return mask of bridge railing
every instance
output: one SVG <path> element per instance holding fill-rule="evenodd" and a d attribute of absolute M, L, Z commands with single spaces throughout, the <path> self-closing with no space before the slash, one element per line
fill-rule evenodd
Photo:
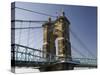
<path fill-rule="evenodd" d="M 20 61 L 39 61 L 37 62 L 45 61 L 45 58 L 42 57 L 42 51 L 40 50 L 35 49 L 31 48 L 21 45 L 16 44 L 12 44 L 12 61 L 14 56 L 15 57 L 15 60 Z M 14 55 L 13 54 L 14 52 Z"/>
<path fill-rule="evenodd" d="M 93 65 L 97 65 L 97 59 L 85 58 L 72 58 L 74 62 L 75 61 L 79 61 L 81 65 L 82 64 Z"/>
<path fill-rule="evenodd" d="M 17 44 L 12 44 L 11 46 L 12 50 L 11 48 L 12 52 L 11 51 L 12 55 L 11 58 L 12 56 L 12 61 L 14 57 L 15 59 L 13 60 L 20 61 L 30 61 L 43 62 L 54 62 L 56 60 L 56 56 L 52 54 L 44 52 L 44 51 L 32 48 L 25 46 Z M 47 59 L 47 57 L 43 57 L 43 54 L 48 54 L 49 55 Z M 54 57 L 53 59 L 51 58 Z"/>

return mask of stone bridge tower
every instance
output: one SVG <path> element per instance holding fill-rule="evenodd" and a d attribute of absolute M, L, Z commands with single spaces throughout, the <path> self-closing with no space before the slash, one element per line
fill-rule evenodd
<path fill-rule="evenodd" d="M 49 21 L 43 25 L 43 30 L 44 36 L 43 34 L 44 39 L 42 40 L 44 40 L 43 47 L 44 52 L 48 53 L 46 54 L 44 54 L 43 57 L 45 57 L 50 60 L 50 58 L 52 62 L 53 61 L 52 59 L 56 60 L 56 61 L 60 62 L 60 63 L 49 67 L 50 72 L 52 70 L 62 70 L 73 69 L 73 68 L 69 63 L 65 63 L 65 61 L 70 60 L 71 60 L 71 47 L 69 33 L 69 27 L 70 23 L 68 19 L 66 17 L 64 12 L 62 11 L 61 15 L 52 23 L 51 22 L 51 18 L 49 18 Z M 51 56 L 47 54 L 50 53 L 51 55 Z"/>

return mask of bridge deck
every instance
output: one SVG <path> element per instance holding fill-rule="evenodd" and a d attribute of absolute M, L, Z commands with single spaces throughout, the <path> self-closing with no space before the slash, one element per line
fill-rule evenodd
<path fill-rule="evenodd" d="M 24 67 L 31 67 L 38 68 L 50 66 L 60 63 L 70 64 L 75 67 L 92 67 L 96 68 L 97 66 L 98 65 L 86 64 L 82 64 L 78 62 L 69 61 L 61 62 L 44 62 L 30 61 L 14 61 L 12 60 L 13 65 L 11 66 Z"/>
<path fill-rule="evenodd" d="M 12 66 L 16 66 L 20 67 L 24 66 L 22 67 L 37 67 L 37 68 L 50 66 L 61 63 L 68 64 L 70 64 L 75 67 L 97 67 L 97 59 L 83 58 L 76 58 L 70 57 L 72 58 L 68 57 L 70 58 L 66 57 L 68 58 L 64 57 L 65 62 L 64 60 L 63 63 L 61 60 L 57 59 L 56 60 L 57 56 L 54 56 L 54 59 L 50 59 L 49 57 L 50 60 L 47 59 L 49 58 L 44 58 L 40 56 L 39 57 L 39 53 L 40 55 L 44 53 L 43 51 L 36 49 L 24 46 L 23 45 L 13 44 L 12 47 L 12 52 L 11 50 L 12 54 L 12 59 L 11 63 L 12 61 Z M 49 55 L 51 55 L 50 53 Z M 38 56 L 37 54 L 38 53 Z M 46 61 L 47 60 L 49 61 Z"/>

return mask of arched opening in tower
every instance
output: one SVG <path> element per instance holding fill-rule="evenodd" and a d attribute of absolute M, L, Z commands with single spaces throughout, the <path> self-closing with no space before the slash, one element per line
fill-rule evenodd
<path fill-rule="evenodd" d="M 58 39 L 56 37 L 55 41 L 55 45 L 56 55 L 57 56 L 56 59 L 59 59 L 57 58 L 58 56 L 58 49 L 59 51 L 58 46 Z"/>

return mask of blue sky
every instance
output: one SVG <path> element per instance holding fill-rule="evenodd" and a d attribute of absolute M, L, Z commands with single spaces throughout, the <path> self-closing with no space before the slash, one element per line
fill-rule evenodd
<path fill-rule="evenodd" d="M 74 31 L 74 32 L 89 49 L 96 57 L 97 55 L 97 9 L 96 7 L 82 6 L 63 5 L 47 4 L 30 3 L 20 2 L 16 2 L 16 7 L 19 7 L 35 11 L 45 13 L 56 16 L 60 15 L 62 8 L 64 11 L 66 16 L 70 22 L 71 23 L 70 26 L 71 30 Z M 27 30 L 22 30 L 22 33 L 21 37 L 22 37 L 20 42 L 21 43 L 25 44 L 27 41 L 25 39 L 30 38 L 31 38 L 31 39 L 31 40 L 28 41 L 30 43 L 30 47 L 38 48 L 42 48 L 43 39 L 42 34 L 43 34 L 42 29 L 41 27 L 41 29 Z M 30 12 L 18 9 L 16 9 L 15 16 L 16 14 L 15 19 L 26 20 L 48 20 L 48 16 L 46 16 Z M 87 51 L 85 50 L 84 49 L 76 39 L 70 34 L 70 38 L 71 44 L 81 52 L 85 54 L 86 56 L 90 56 L 91 57 Z M 29 25 L 33 27 L 38 26 L 42 26 L 42 23 L 15 23 L 16 27 L 25 26 L 29 26 Z M 16 31 L 16 43 L 19 43 L 18 41 L 19 35 L 18 33 L 21 31 Z M 78 57 L 81 55 L 78 55 L 72 48 L 72 55 Z M 52 20 L 54 20 L 57 18 L 53 18 L 52 16 Z M 28 34 L 29 36 L 29 37 L 27 36 Z M 32 38 L 34 39 L 32 41 Z M 29 31 L 30 33 L 27 32 Z"/>

